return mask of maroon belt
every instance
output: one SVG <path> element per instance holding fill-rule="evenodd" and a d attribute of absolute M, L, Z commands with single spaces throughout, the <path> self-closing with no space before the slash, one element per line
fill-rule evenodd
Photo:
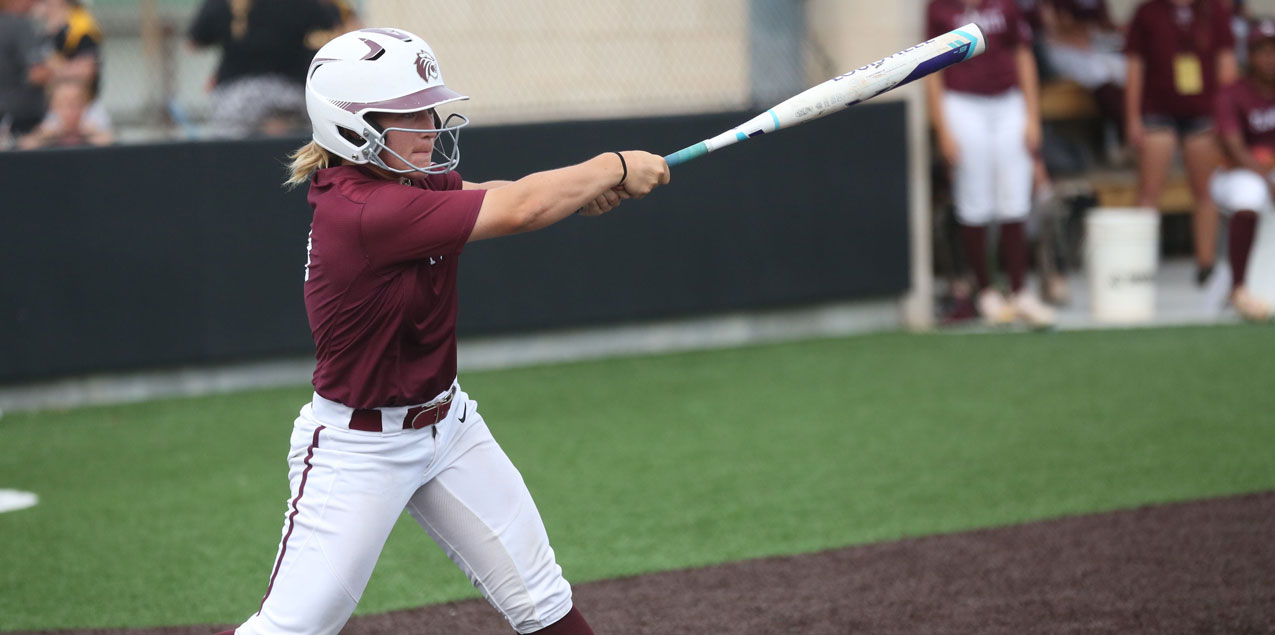
<path fill-rule="evenodd" d="M 455 393 L 450 391 L 444 402 L 430 406 L 420 406 L 409 408 L 406 413 L 402 422 L 402 429 L 420 429 L 436 424 L 447 416 Z M 371 409 L 354 409 L 350 420 L 349 429 L 354 430 L 372 432 L 383 432 L 381 410 Z"/>

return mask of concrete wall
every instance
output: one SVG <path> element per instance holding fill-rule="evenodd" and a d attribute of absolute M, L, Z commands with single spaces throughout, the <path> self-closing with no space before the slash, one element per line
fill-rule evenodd
<path fill-rule="evenodd" d="M 412 0 L 368 0 L 364 5 L 367 25 L 395 25 L 425 37 L 437 53 L 447 83 L 472 97 L 464 112 L 485 123 L 588 117 L 604 117 L 733 109 L 744 106 L 748 98 L 748 0 L 598 0 L 587 2 L 560 0 L 482 1 L 428 4 Z"/>

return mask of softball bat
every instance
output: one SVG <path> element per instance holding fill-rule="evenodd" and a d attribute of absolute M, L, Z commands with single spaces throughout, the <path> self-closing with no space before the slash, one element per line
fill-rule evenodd
<path fill-rule="evenodd" d="M 979 27 L 971 23 L 939 36 L 833 78 L 793 96 L 738 126 L 664 157 L 669 166 L 677 165 L 746 139 L 804 123 L 837 112 L 952 65 L 982 54 L 986 49 L 986 41 Z"/>

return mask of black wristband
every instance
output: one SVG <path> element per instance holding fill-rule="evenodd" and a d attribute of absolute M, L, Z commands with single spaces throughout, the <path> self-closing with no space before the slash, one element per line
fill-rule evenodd
<path fill-rule="evenodd" d="M 627 178 L 627 165 L 625 160 L 622 154 L 617 151 L 613 151 L 619 158 L 622 166 L 623 172 L 622 178 L 616 186 L 622 186 L 625 182 Z"/>

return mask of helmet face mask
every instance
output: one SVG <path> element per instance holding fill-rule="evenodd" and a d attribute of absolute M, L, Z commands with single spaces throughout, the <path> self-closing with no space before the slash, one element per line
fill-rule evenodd
<path fill-rule="evenodd" d="M 416 128 L 394 127 L 381 128 L 370 121 L 359 136 L 366 142 L 358 153 L 366 158 L 366 162 L 388 171 L 399 174 L 418 172 L 426 174 L 441 174 L 453 170 L 459 164 L 460 156 L 459 136 L 461 128 L 469 124 L 469 119 L 462 115 L 455 113 L 449 115 L 446 121 L 441 121 L 436 112 L 433 118 L 435 123 L 433 128 Z M 386 142 L 389 132 L 404 132 L 410 134 L 436 134 L 434 149 L 434 154 L 444 160 L 432 162 L 429 166 L 417 166 L 391 148 Z M 407 169 L 393 167 L 387 164 L 383 154 L 388 154 L 407 166 Z"/>
<path fill-rule="evenodd" d="M 469 98 L 451 90 L 444 84 L 437 60 L 427 43 L 413 34 L 395 29 L 374 28 L 354 31 L 335 38 L 319 50 L 311 63 L 306 82 L 307 110 L 313 126 L 313 140 L 350 163 L 372 165 L 399 174 L 414 172 L 437 174 L 455 169 L 459 162 L 459 130 L 470 122 L 464 115 L 453 114 L 442 123 L 435 112 L 433 128 L 381 128 L 369 119 L 372 113 L 409 113 L 435 109 L 439 106 Z M 419 134 L 437 133 L 435 152 L 442 160 L 425 166 L 415 165 L 387 147 L 385 136 L 390 130 Z M 408 168 L 391 168 L 381 155 L 386 151 Z"/>

